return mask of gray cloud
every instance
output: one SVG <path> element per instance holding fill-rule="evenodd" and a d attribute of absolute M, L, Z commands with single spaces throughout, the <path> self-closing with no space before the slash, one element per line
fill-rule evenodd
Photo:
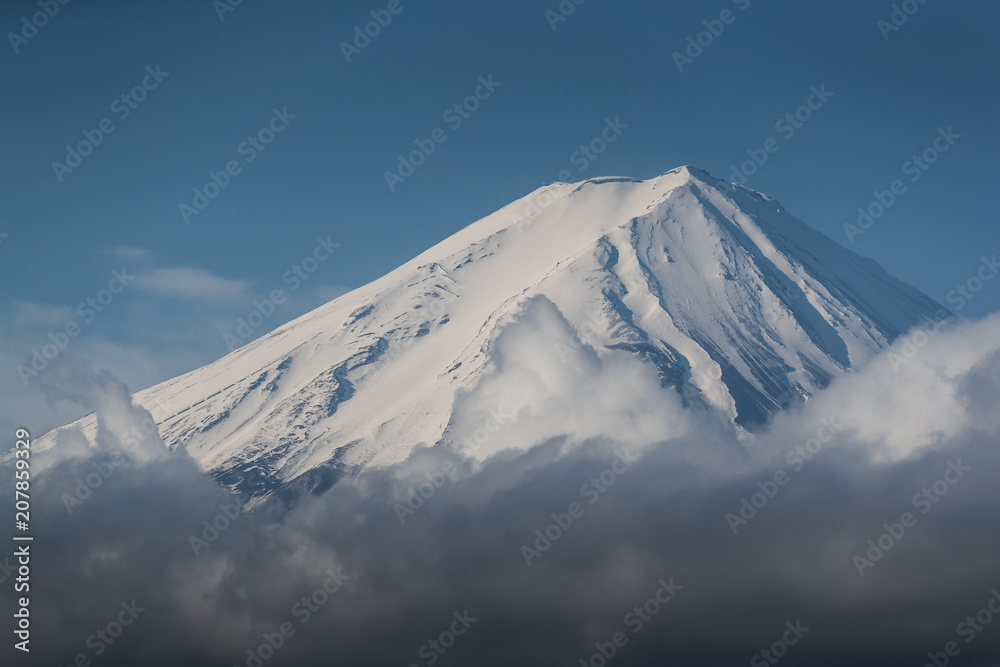
<path fill-rule="evenodd" d="M 464 611 L 477 619 L 437 661 L 443 665 L 579 665 L 621 631 L 626 641 L 609 664 L 744 665 L 781 638 L 789 621 L 810 628 L 783 660 L 791 664 L 920 665 L 951 640 L 959 644 L 961 665 L 993 665 L 1000 643 L 992 625 L 966 643 L 957 626 L 984 607 L 1000 581 L 996 566 L 1000 512 L 997 402 L 1000 397 L 1000 319 L 953 327 L 937 336 L 896 374 L 886 373 L 886 354 L 773 423 L 749 444 L 693 413 L 668 439 L 629 452 L 638 459 L 625 467 L 620 452 L 637 434 L 595 428 L 580 443 L 559 433 L 559 423 L 590 424 L 567 403 L 546 424 L 543 411 L 527 411 L 495 437 L 532 443 L 477 464 L 444 447 L 421 450 L 403 464 L 356 479 L 342 479 L 322 495 L 302 498 L 290 512 L 272 508 L 224 522 L 225 506 L 233 502 L 181 451 L 167 453 L 154 433 L 132 448 L 122 445 L 146 416 L 111 377 L 74 364 L 53 377 L 49 391 L 99 411 L 102 427 L 97 449 L 82 454 L 67 435 L 66 452 L 35 481 L 36 551 L 33 569 L 36 646 L 31 659 L 41 664 L 68 664 L 81 652 L 103 665 L 240 665 L 286 622 L 294 632 L 264 665 L 350 664 L 358 666 L 428 664 L 430 645 Z M 541 367 L 533 333 L 522 348 L 507 348 L 508 365 L 463 400 L 472 426 L 488 398 L 540 382 L 552 387 L 559 366 Z M 637 379 L 625 359 L 565 366 L 574 386 L 599 378 L 589 391 L 619 394 Z M 133 600 L 145 610 L 99 658 L 86 641 Z M 856 561 L 909 511 L 915 521 L 861 576 Z M 116 459 L 118 464 L 85 501 L 68 511 L 63 496 Z M 674 599 L 646 618 L 632 610 L 655 598 L 661 579 L 682 586 Z M 401 524 L 397 507 L 430 476 L 439 483 Z M 340 572 L 348 577 L 319 605 L 323 585 Z M 745 498 L 756 514 L 732 528 Z M 302 598 L 317 595 L 305 624 Z M 658 409 L 655 396 L 645 395 L 644 414 Z M 447 461 L 454 464 L 454 475 L 433 477 Z M 0 475 L 0 490 L 8 498 L 11 474 Z M 225 526 L 212 540 L 204 522 Z M 192 535 L 206 543 L 195 556 Z M 525 546 L 539 553 L 526 565 Z M 539 372 L 527 381 L 525 363 Z"/>

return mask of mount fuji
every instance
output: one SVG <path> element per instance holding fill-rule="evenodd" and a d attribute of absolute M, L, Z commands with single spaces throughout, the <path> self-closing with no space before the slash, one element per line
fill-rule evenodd
<path fill-rule="evenodd" d="M 940 317 L 941 305 L 791 216 L 775 199 L 683 166 L 652 179 L 604 178 L 546 186 L 461 230 L 380 279 L 340 297 L 204 367 L 135 394 L 134 401 L 153 413 L 166 447 L 184 447 L 200 466 L 234 491 L 258 502 L 284 486 L 326 487 L 336 477 L 402 462 L 419 445 L 459 446 L 454 419 L 456 404 L 495 370 L 498 340 L 529 308 L 542 309 L 561 333 L 551 348 L 551 358 L 568 363 L 579 349 L 595 358 L 625 354 L 647 366 L 650 374 L 689 408 L 717 414 L 739 432 L 752 432 L 777 412 L 803 402 L 837 376 L 869 359 L 923 319 Z M 98 433 L 98 418 L 91 415 L 47 434 L 35 447 L 44 450 L 64 430 L 77 427 L 92 442 Z"/>

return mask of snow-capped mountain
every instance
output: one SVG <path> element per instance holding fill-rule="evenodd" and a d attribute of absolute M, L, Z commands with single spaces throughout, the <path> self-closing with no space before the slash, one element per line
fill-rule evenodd
<path fill-rule="evenodd" d="M 866 360 L 908 329 L 941 309 L 937 303 L 789 215 L 774 199 L 739 186 L 732 186 L 694 168 L 682 167 L 653 179 L 607 178 L 547 186 L 476 222 L 383 277 L 333 301 L 205 367 L 138 393 L 134 399 L 156 415 L 162 440 L 170 447 L 183 443 L 200 465 L 237 491 L 257 498 L 290 481 L 321 485 L 325 476 L 399 462 L 418 445 L 449 444 L 453 409 L 458 393 L 474 387 L 493 368 L 492 343 L 529 300 L 547 299 L 579 338 L 565 345 L 587 345 L 601 355 L 627 352 L 651 365 L 663 386 L 674 386 L 687 404 L 722 413 L 739 428 L 753 428 L 777 411 L 804 400 L 845 370 Z M 97 426 L 93 415 L 76 422 L 91 439 Z"/>

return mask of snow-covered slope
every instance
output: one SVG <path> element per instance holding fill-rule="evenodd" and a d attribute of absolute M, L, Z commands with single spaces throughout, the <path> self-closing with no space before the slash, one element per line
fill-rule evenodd
<path fill-rule="evenodd" d="M 262 496 L 286 481 L 318 478 L 338 470 L 356 471 L 398 462 L 416 446 L 450 441 L 449 425 L 457 391 L 472 388 L 491 368 L 491 342 L 531 297 L 543 297 L 553 304 L 585 343 L 604 355 L 622 349 L 654 366 L 664 386 L 675 386 L 687 404 L 721 412 L 739 426 L 752 428 L 779 410 L 804 399 L 849 367 L 864 361 L 916 323 L 941 309 L 938 304 L 789 215 L 775 200 L 741 187 L 728 185 L 699 170 L 685 166 L 649 180 L 609 178 L 548 186 L 473 224 L 380 279 L 335 300 L 203 368 L 138 393 L 135 398 L 158 418 L 160 433 L 168 447 L 183 443 L 191 455 L 223 482 L 250 496 Z M 96 423 L 92 415 L 76 423 L 92 438 Z"/>

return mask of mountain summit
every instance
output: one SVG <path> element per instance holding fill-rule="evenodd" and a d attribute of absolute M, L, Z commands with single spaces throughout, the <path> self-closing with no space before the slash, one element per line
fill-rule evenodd
<path fill-rule="evenodd" d="M 236 491 L 258 498 L 293 480 L 318 484 L 322 477 L 397 463 L 419 445 L 453 444 L 452 418 L 456 402 L 494 369 L 497 338 L 532 303 L 543 302 L 569 333 L 551 352 L 563 360 L 575 349 L 588 349 L 598 356 L 627 353 L 649 365 L 663 387 L 674 387 L 685 403 L 721 414 L 738 428 L 754 429 L 778 411 L 805 400 L 839 374 L 870 357 L 908 329 L 941 309 L 937 303 L 788 214 L 774 198 L 718 180 L 698 169 L 681 167 L 649 180 L 602 178 L 547 186 L 474 223 L 390 273 L 291 322 L 207 366 L 138 393 L 134 400 L 145 407 L 172 406 L 157 426 L 168 448 L 183 443 L 200 465 Z M 96 422 L 93 414 L 76 423 L 92 439 Z"/>

